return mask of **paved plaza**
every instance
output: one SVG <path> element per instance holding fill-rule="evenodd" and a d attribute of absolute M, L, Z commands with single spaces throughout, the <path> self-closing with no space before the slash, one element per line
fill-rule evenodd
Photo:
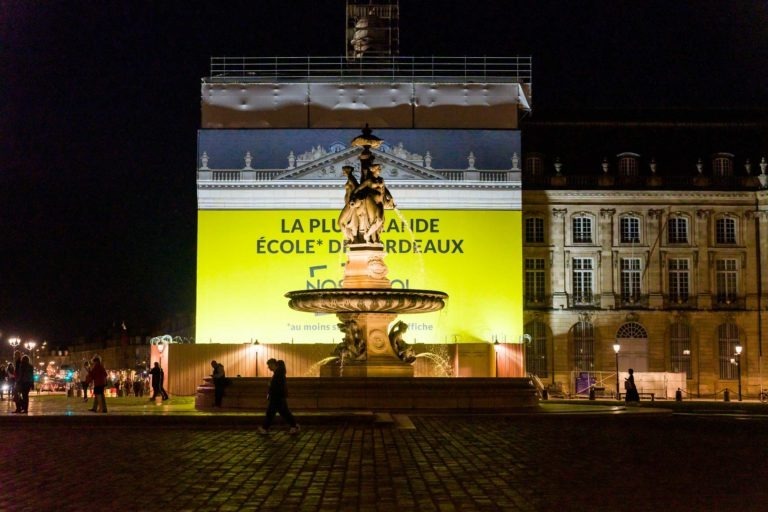
<path fill-rule="evenodd" d="M 674 414 L 660 402 L 653 407 L 629 408 L 614 405 L 545 403 L 539 414 L 471 415 L 298 414 L 304 430 L 292 437 L 280 420 L 269 437 L 254 432 L 262 417 L 258 414 L 196 413 L 189 398 L 173 398 L 163 406 L 131 398 L 109 398 L 110 414 L 90 414 L 79 398 L 33 396 L 29 417 L 7 414 L 5 402 L 0 402 L 0 433 L 3 447 L 0 468 L 0 510 L 228 511 L 249 510 L 271 511 L 422 510 L 428 511 L 679 510 L 768 510 L 768 407 L 756 403 L 749 411 L 736 404 L 726 411 L 701 405 L 694 414 Z"/>

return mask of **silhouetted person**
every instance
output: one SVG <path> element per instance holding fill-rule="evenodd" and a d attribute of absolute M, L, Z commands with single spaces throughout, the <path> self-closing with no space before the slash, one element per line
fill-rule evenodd
<path fill-rule="evenodd" d="M 18 389 L 18 407 L 15 413 L 28 414 L 29 398 L 29 393 L 34 384 L 34 370 L 32 366 L 28 355 L 24 355 L 21 359 L 16 375 L 16 385 Z"/>
<path fill-rule="evenodd" d="M 107 381 L 107 373 L 99 357 L 93 357 L 91 368 L 86 381 L 93 384 L 93 390 L 94 398 L 93 407 L 89 410 L 93 412 L 98 412 L 107 413 L 107 408 L 105 398 L 105 389 Z"/>
<path fill-rule="evenodd" d="M 226 385 L 226 377 L 223 364 L 217 362 L 214 360 L 210 362 L 213 369 L 212 375 L 211 373 L 214 386 L 214 407 L 221 407 L 224 393 L 224 389 Z"/>
<path fill-rule="evenodd" d="M 278 361 L 272 358 L 267 361 L 267 366 L 273 373 L 269 388 L 268 397 L 268 405 L 263 426 L 258 429 L 259 434 L 267 434 L 276 413 L 279 413 L 284 420 L 291 426 L 289 433 L 296 434 L 301 430 L 287 405 L 287 391 L 286 368 L 285 364 L 282 360 Z"/>
<path fill-rule="evenodd" d="M 632 368 L 628 369 L 629 377 L 625 379 L 625 397 L 626 403 L 636 403 L 640 401 L 639 393 L 638 393 L 633 374 L 634 372 Z"/>
<path fill-rule="evenodd" d="M 152 398 L 151 396 L 150 401 L 154 401 L 157 395 L 161 394 L 163 400 L 167 400 L 169 398 L 167 393 L 163 386 L 164 380 L 164 373 L 162 368 L 160 367 L 159 362 L 155 362 L 153 368 L 149 372 L 151 376 L 151 384 L 153 391 Z"/>

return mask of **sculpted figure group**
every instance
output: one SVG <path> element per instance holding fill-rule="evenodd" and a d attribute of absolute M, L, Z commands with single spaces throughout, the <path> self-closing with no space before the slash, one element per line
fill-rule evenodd
<path fill-rule="evenodd" d="M 340 214 L 338 222 L 345 239 L 349 243 L 380 243 L 380 236 L 384 223 L 384 210 L 395 208 L 395 203 L 381 176 L 381 166 L 377 164 L 370 164 L 373 156 L 366 147 L 361 155 L 361 176 L 359 181 L 354 175 L 352 166 L 344 166 L 343 171 L 347 178 L 345 186 L 345 205 Z"/>

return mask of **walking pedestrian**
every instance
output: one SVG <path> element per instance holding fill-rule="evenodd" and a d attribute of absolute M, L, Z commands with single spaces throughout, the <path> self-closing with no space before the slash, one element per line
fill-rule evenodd
<path fill-rule="evenodd" d="M 625 380 L 625 400 L 627 404 L 635 404 L 639 403 L 640 399 L 634 379 L 633 373 L 634 373 L 633 369 L 629 367 L 628 371 L 629 375 Z"/>
<path fill-rule="evenodd" d="M 78 377 L 80 381 L 83 394 L 83 401 L 86 402 L 88 401 L 88 388 L 89 386 L 88 375 L 90 372 L 90 363 L 85 359 L 83 359 L 81 366 L 78 373 L 79 373 Z"/>
<path fill-rule="evenodd" d="M 224 389 L 226 386 L 226 377 L 223 364 L 219 363 L 215 360 L 210 362 L 214 372 L 211 374 L 214 386 L 214 407 L 222 407 L 222 401 L 224 393 Z"/>
<path fill-rule="evenodd" d="M 26 414 L 28 413 L 29 401 L 29 393 L 34 384 L 34 369 L 32 366 L 28 355 L 24 355 L 21 359 L 16 376 L 16 386 L 18 389 L 18 407 L 15 413 Z"/>
<path fill-rule="evenodd" d="M 159 393 L 162 397 L 162 400 L 166 400 L 169 398 L 167 393 L 163 386 L 164 378 L 164 371 L 160 366 L 159 362 L 155 362 L 153 367 L 150 371 L 151 379 L 151 383 L 153 391 L 152 397 L 148 400 L 154 401 Z"/>
<path fill-rule="evenodd" d="M 20 405 L 20 387 L 18 379 L 19 375 L 19 369 L 21 362 L 21 352 L 17 350 L 18 351 L 14 351 L 14 362 L 9 367 L 9 375 L 12 369 L 13 377 L 13 385 L 11 389 L 11 393 L 15 404 L 15 408 L 14 413 L 18 413 L 21 412 Z"/>
<path fill-rule="evenodd" d="M 6 389 L 7 369 L 5 363 L 0 365 L 0 402 L 4 398 L 4 394 Z"/>
<path fill-rule="evenodd" d="M 93 390 L 94 400 L 93 405 L 90 411 L 95 412 L 107 413 L 107 407 L 105 399 L 105 389 L 107 381 L 107 373 L 102 364 L 100 358 L 97 356 L 93 358 L 91 368 L 87 378 L 87 383 L 93 383 Z"/>
<path fill-rule="evenodd" d="M 263 435 L 267 434 L 277 412 L 290 425 L 289 434 L 299 434 L 300 428 L 288 407 L 287 402 L 287 382 L 286 375 L 287 371 L 284 361 L 272 358 L 267 361 L 267 366 L 273 373 L 270 383 L 267 399 L 268 404 L 263 426 L 258 428 L 258 433 Z"/>

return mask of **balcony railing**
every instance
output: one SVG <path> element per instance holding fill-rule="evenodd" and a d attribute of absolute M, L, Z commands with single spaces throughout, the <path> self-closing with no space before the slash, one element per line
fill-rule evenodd
<path fill-rule="evenodd" d="M 428 57 L 405 56 L 368 58 L 351 62 L 342 56 L 294 57 L 243 57 L 210 57 L 210 75 L 206 80 L 212 82 L 257 82 L 281 80 L 317 81 L 328 80 L 350 80 L 373 81 L 380 80 L 446 82 L 452 81 L 494 83 L 499 82 L 532 83 L 532 56 L 488 57 Z"/>
<path fill-rule="evenodd" d="M 203 168 L 198 170 L 197 178 L 199 182 L 208 182 L 246 185 L 255 182 L 265 182 L 274 180 L 277 176 L 285 172 L 285 169 L 209 169 Z M 431 171 L 441 176 L 447 181 L 461 182 L 466 181 L 478 181 L 486 183 L 500 183 L 519 182 L 519 171 L 448 170 L 436 170 Z"/>

